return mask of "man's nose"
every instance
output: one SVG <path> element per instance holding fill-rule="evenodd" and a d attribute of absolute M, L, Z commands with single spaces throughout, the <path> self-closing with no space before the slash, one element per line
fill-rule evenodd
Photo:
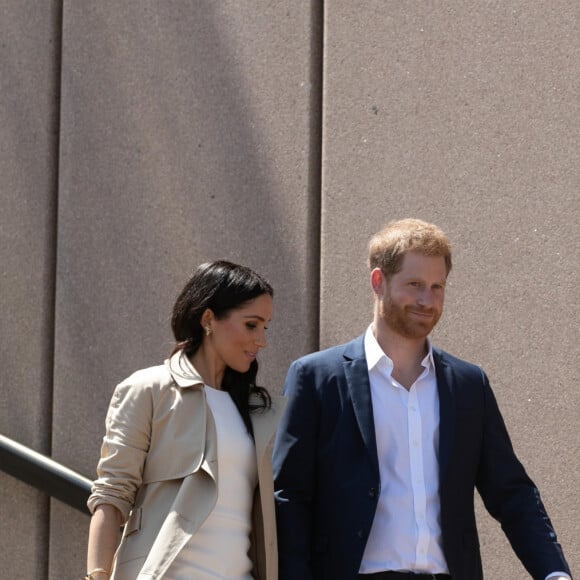
<path fill-rule="evenodd" d="M 435 302 L 435 297 L 434 293 L 432 289 L 424 286 L 419 294 L 418 299 L 418 304 L 426 306 L 432 306 Z"/>

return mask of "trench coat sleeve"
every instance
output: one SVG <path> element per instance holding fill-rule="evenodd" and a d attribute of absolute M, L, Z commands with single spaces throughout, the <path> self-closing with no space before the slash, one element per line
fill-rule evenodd
<path fill-rule="evenodd" d="M 97 470 L 98 479 L 94 481 L 87 504 L 92 514 L 99 504 L 111 504 L 121 512 L 125 523 L 134 504 L 136 493 L 141 485 L 143 469 L 150 443 L 153 408 L 152 388 L 132 379 L 134 375 L 116 387 L 106 416 L 106 430 L 101 449 L 101 455 Z"/>

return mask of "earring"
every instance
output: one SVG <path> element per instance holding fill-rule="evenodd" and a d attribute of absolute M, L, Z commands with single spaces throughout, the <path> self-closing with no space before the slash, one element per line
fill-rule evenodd
<path fill-rule="evenodd" d="M 208 336 L 211 334 L 211 328 L 209 325 L 204 328 L 205 332 L 205 335 Z"/>

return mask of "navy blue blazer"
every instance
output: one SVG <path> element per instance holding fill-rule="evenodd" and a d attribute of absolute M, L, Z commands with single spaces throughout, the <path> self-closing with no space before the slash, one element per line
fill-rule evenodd
<path fill-rule="evenodd" d="M 290 366 L 285 385 L 288 404 L 277 435 L 274 451 L 274 469 L 279 552 L 280 580 L 354 580 L 357 575 L 377 505 L 381 486 L 376 446 L 369 378 L 364 349 L 364 339 L 363 335 L 349 343 L 303 357 Z M 534 579 L 543 580 L 549 572 L 569 570 L 537 490 L 514 453 L 510 439 L 485 373 L 476 366 L 434 348 L 434 356 L 440 405 L 440 427 L 439 456 L 441 521 L 444 553 L 453 580 L 481 580 L 483 576 L 474 509 L 474 488 L 478 490 L 490 514 L 500 522 L 515 552 Z"/>

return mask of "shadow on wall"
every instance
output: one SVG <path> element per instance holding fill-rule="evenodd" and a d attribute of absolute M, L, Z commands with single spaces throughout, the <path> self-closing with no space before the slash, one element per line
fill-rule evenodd
<path fill-rule="evenodd" d="M 283 68 L 283 54 L 264 52 L 262 45 L 276 42 L 276 29 L 240 9 L 208 4 L 194 8 L 160 5 L 155 7 L 115 6 L 115 17 L 100 3 L 80 14 L 82 9 L 73 7 L 65 45 L 63 131 L 68 132 L 63 146 L 61 190 L 62 237 L 77 246 L 73 253 L 62 243 L 59 255 L 59 284 L 69 337 L 83 336 L 82 318 L 89 308 L 90 325 L 95 336 L 105 336 L 120 325 L 131 326 L 130 335 L 141 337 L 139 350 L 130 344 L 121 348 L 117 339 L 99 347 L 116 377 L 166 353 L 167 345 L 159 345 L 159 335 L 166 330 L 173 300 L 194 267 L 201 261 L 224 257 L 247 264 L 267 276 L 276 288 L 277 320 L 267 366 L 277 369 L 269 377 L 279 384 L 291 359 L 318 346 L 319 185 L 319 153 L 304 163 L 304 189 L 294 197 L 292 188 L 302 182 L 289 168 L 288 155 L 301 160 L 303 151 L 318 147 L 319 135 L 303 134 L 304 144 L 294 144 L 292 127 L 279 126 L 293 100 L 285 86 L 273 81 L 271 70 Z M 90 289 L 106 278 L 106 287 L 101 307 L 94 302 Z M 72 272 L 78 276 L 70 282 L 63 277 Z M 280 143 L 283 133 L 291 146 Z M 291 90 L 299 82 L 285 82 Z M 139 301 L 133 299 L 138 287 Z"/>

